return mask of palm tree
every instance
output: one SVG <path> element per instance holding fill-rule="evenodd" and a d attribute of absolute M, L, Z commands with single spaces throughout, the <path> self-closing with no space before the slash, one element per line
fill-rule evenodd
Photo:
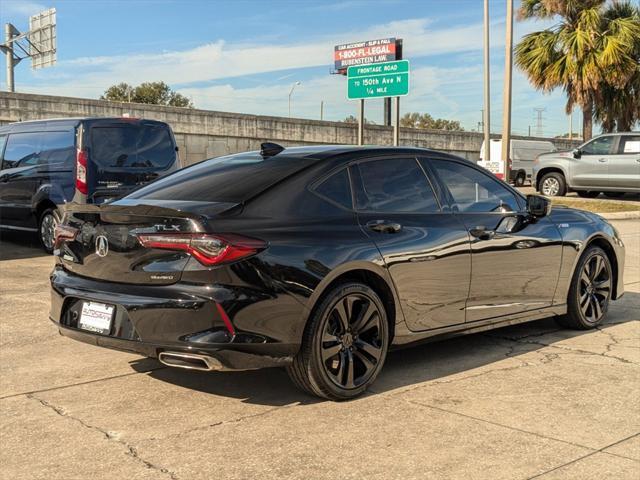
<path fill-rule="evenodd" d="M 628 91 L 628 86 L 638 74 L 637 50 L 640 39 L 640 19 L 637 8 L 626 2 L 607 4 L 605 0 L 523 0 L 519 12 L 519 19 L 560 17 L 560 22 L 551 28 L 525 35 L 515 49 L 515 64 L 526 73 L 531 83 L 538 89 L 548 93 L 556 88 L 563 88 L 567 95 L 566 112 L 570 113 L 577 104 L 583 111 L 583 136 L 585 140 L 591 138 L 594 115 L 607 128 L 615 124 L 619 127 L 630 121 L 632 125 L 639 116 L 627 114 L 637 102 L 627 103 L 621 95 L 638 95 L 638 91 Z M 620 114 L 630 119 L 618 121 Z"/>
<path fill-rule="evenodd" d="M 632 42 L 633 46 L 630 63 L 635 64 L 635 69 L 630 67 L 630 75 L 619 78 L 614 77 L 612 81 L 601 86 L 600 96 L 601 100 L 595 107 L 595 117 L 602 125 L 603 132 L 620 131 L 629 131 L 640 118 L 640 26 L 633 38 L 626 39 L 627 42 Z M 628 18 L 635 18 L 636 22 L 640 25 L 640 6 L 635 7 L 628 3 L 614 3 L 605 13 L 606 23 L 616 28 L 619 22 L 626 22 Z M 631 33 L 632 29 L 627 29 Z"/>

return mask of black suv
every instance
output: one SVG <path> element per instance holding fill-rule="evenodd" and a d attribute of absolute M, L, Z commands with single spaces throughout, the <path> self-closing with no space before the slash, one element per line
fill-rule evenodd
<path fill-rule="evenodd" d="M 179 162 L 175 140 L 170 127 L 164 122 L 123 117 L 119 118 L 81 118 L 32 121 L 9 124 L 0 128 L 0 229 L 5 229 L 37 232 L 43 247 L 49 254 L 53 249 L 55 225 L 60 221 L 57 206 L 70 202 L 98 204 L 124 196 L 133 189 L 177 168 Z"/>

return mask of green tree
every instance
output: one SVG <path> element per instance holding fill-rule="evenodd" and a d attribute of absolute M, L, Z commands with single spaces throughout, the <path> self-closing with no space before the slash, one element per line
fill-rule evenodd
<path fill-rule="evenodd" d="M 130 102 L 134 96 L 134 88 L 130 85 L 124 82 L 112 86 L 108 88 L 100 98 L 104 100 L 116 101 L 121 102 Z"/>
<path fill-rule="evenodd" d="M 421 114 L 417 112 L 412 112 L 410 113 L 406 113 L 401 119 L 400 123 L 402 127 L 410 128 L 443 130 L 454 131 L 464 131 L 464 128 L 461 126 L 459 121 L 456 121 L 439 118 L 435 119 L 428 113 Z"/>
<path fill-rule="evenodd" d="M 174 91 L 165 82 L 145 82 L 136 87 L 133 87 L 126 83 L 122 83 L 109 87 L 101 97 L 104 100 L 162 105 L 193 108 L 193 104 L 188 98 Z"/>
<path fill-rule="evenodd" d="M 356 124 L 358 123 L 358 119 L 353 115 L 349 115 L 342 121 L 345 123 Z M 375 122 L 365 118 L 365 124 L 375 125 Z"/>
<path fill-rule="evenodd" d="M 638 104 L 638 90 L 628 92 L 630 83 L 637 82 L 638 68 L 637 45 L 640 40 L 640 21 L 637 8 L 626 2 L 616 2 L 609 4 L 604 0 L 523 0 L 518 14 L 520 19 L 536 18 L 543 19 L 555 18 L 560 21 L 550 28 L 525 35 L 515 48 L 515 63 L 528 77 L 533 86 L 545 93 L 561 87 L 567 95 L 566 112 L 570 113 L 576 105 L 583 111 L 583 136 L 585 140 L 591 138 L 594 117 L 602 122 L 603 128 L 611 130 L 616 124 L 620 128 L 633 117 L 634 105 Z M 623 95 L 630 96 L 632 101 L 624 100 Z"/>

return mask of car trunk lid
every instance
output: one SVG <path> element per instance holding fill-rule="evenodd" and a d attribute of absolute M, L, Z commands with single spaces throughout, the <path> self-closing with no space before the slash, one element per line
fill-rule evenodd
<path fill-rule="evenodd" d="M 155 248 L 143 245 L 141 238 L 150 235 L 188 235 L 202 232 L 204 218 L 199 210 L 206 211 L 206 219 L 237 206 L 231 203 L 193 202 L 161 202 L 147 202 L 123 200 L 117 203 L 100 205 L 69 205 L 65 207 L 62 230 L 67 229 L 67 238 L 57 244 L 56 253 L 66 269 L 81 276 L 104 281 L 134 284 L 155 284 L 164 285 L 178 282 L 191 257 L 189 252 Z"/>

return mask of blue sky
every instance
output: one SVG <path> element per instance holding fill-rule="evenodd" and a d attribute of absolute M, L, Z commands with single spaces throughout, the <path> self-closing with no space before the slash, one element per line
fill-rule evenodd
<path fill-rule="evenodd" d="M 51 7 L 57 8 L 58 65 L 33 72 L 26 60 L 16 68 L 16 91 L 96 98 L 110 85 L 122 81 L 135 84 L 145 81 L 164 80 L 176 90 L 192 98 L 197 108 L 281 116 L 287 116 L 289 90 L 294 82 L 301 81 L 293 94 L 292 117 L 319 118 L 321 100 L 324 104 L 324 119 L 340 120 L 356 112 L 357 104 L 346 99 L 346 78 L 331 74 L 333 45 L 392 36 L 404 39 L 404 57 L 412 62 L 411 94 L 401 100 L 402 113 L 410 111 L 427 112 L 434 116 L 460 121 L 466 130 L 476 129 L 481 118 L 482 100 L 482 0 L 344 0 L 340 1 L 282 0 L 185 0 L 64 0 L 58 1 L 0 0 L 0 24 L 8 21 L 26 31 L 29 15 Z M 545 95 L 532 89 L 524 76 L 516 70 L 513 83 L 513 132 L 518 134 L 535 133 L 535 108 L 544 108 L 544 135 L 567 133 L 569 121 L 564 111 L 565 98 L 561 91 Z M 491 22 L 492 132 L 500 132 L 502 112 L 502 79 L 504 72 L 504 36 L 505 0 L 490 1 Z M 551 23 L 515 21 L 515 40 L 526 33 L 547 27 Z M 377 123 L 382 123 L 382 100 L 368 101 L 366 116 Z M 574 112 L 574 131 L 578 131 L 580 114 Z M 7 88 L 3 74 L 0 88 Z"/>

